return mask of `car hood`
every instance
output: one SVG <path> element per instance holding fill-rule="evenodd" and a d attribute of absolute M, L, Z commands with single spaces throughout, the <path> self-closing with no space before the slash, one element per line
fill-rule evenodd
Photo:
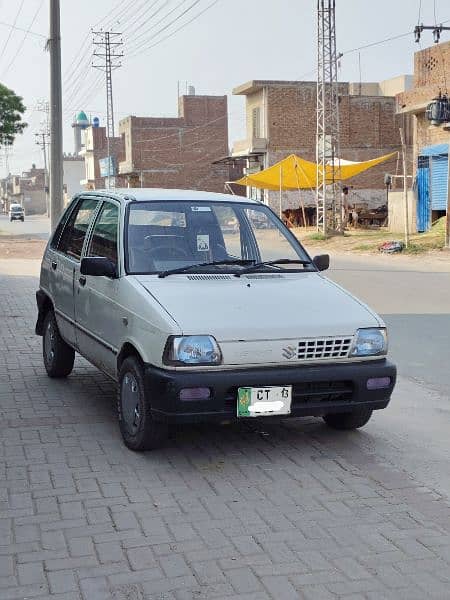
<path fill-rule="evenodd" d="M 211 334 L 219 341 L 246 340 L 292 339 L 302 337 L 353 335 L 357 328 L 383 325 L 382 321 L 365 305 L 334 283 L 316 272 L 286 274 L 254 274 L 238 278 L 231 275 L 176 275 L 162 278 L 152 275 L 135 275 L 138 281 L 176 321 L 184 334 Z"/>

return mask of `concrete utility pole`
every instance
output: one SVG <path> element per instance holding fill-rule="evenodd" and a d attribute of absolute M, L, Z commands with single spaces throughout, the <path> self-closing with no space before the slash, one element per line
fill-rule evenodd
<path fill-rule="evenodd" d="M 407 183 L 406 160 L 406 148 L 403 128 L 399 128 L 402 150 L 403 177 L 403 187 L 404 207 L 405 229 L 405 247 L 408 248 L 409 244 L 409 218 L 408 195 Z"/>
<path fill-rule="evenodd" d="M 50 166 L 50 208 L 51 232 L 55 229 L 63 209 L 63 161 L 62 112 L 61 60 L 60 14 L 60 0 L 50 0 L 50 34 L 47 44 L 50 54 L 50 129 L 51 137 Z"/>
<path fill-rule="evenodd" d="M 42 131 L 35 134 L 36 140 L 36 144 L 41 148 L 43 152 L 44 168 L 44 181 L 46 204 L 46 213 L 48 217 L 50 212 L 49 207 L 49 180 L 48 173 L 47 152 L 49 133 L 48 131 Z"/>
<path fill-rule="evenodd" d="M 105 72 L 106 78 L 107 116 L 107 141 L 108 175 L 106 180 L 108 189 L 110 189 L 112 165 L 110 150 L 110 138 L 114 136 L 114 117 L 113 100 L 112 77 L 112 70 L 119 68 L 122 64 L 117 60 L 123 57 L 123 53 L 116 50 L 124 43 L 119 37 L 121 33 L 105 31 L 94 32 L 94 44 L 99 49 L 94 52 L 94 57 L 101 59 L 105 61 L 95 64 L 93 62 L 93 67 Z"/>

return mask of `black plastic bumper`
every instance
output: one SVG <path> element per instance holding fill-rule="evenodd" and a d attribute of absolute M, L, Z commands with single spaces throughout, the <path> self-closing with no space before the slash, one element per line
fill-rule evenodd
<path fill-rule="evenodd" d="M 157 420 L 173 423 L 192 423 L 206 421 L 229 421 L 237 419 L 237 396 L 239 387 L 292 386 L 291 417 L 310 416 L 320 416 L 332 413 L 355 411 L 360 408 L 381 409 L 387 406 L 396 381 L 396 366 L 384 359 L 382 360 L 342 364 L 326 364 L 310 366 L 261 368 L 207 371 L 169 371 L 146 365 L 145 370 L 147 391 L 151 405 L 153 417 Z M 210 388 L 210 398 L 206 400 L 180 400 L 180 389 L 196 387 Z M 383 389 L 367 390 L 367 379 L 390 377 L 390 385 Z"/>

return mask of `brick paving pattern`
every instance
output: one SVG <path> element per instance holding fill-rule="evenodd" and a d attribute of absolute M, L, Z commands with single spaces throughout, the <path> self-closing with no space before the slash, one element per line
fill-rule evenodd
<path fill-rule="evenodd" d="M 392 465 L 380 463 L 370 448 L 370 434 L 357 432 L 348 434 L 331 431 L 314 419 L 272 425 L 254 423 L 231 427 L 192 427 L 176 431 L 163 450 L 138 455 L 123 447 L 116 422 L 114 385 L 80 358 L 67 381 L 50 380 L 43 371 L 40 340 L 34 334 L 36 278 L 30 277 L 0 277 L 0 599 L 47 598 L 54 600 L 181 600 L 238 599 L 247 600 L 415 599 L 450 598 L 450 502 Z"/>

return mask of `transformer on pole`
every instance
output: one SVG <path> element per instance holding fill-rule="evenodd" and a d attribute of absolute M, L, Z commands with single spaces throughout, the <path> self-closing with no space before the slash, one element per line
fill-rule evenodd
<path fill-rule="evenodd" d="M 339 100 L 337 74 L 337 68 L 338 58 L 336 50 L 335 5 L 335 0 L 317 0 L 317 105 L 316 172 L 317 176 L 316 191 L 317 229 L 325 235 L 331 230 L 336 231 L 342 229 L 342 199 L 336 183 L 340 178 L 339 109 Z M 336 168 L 330 170 L 331 176 L 327 177 L 326 168 L 329 164 Z M 331 208 L 331 223 L 328 212 Z"/>
<path fill-rule="evenodd" d="M 110 151 L 110 138 L 114 136 L 115 130 L 113 100 L 112 77 L 112 70 L 121 67 L 120 58 L 123 58 L 123 53 L 117 50 L 123 43 L 119 37 L 121 33 L 106 31 L 93 31 L 94 38 L 93 42 L 97 49 L 94 53 L 94 57 L 101 59 L 97 64 L 93 63 L 93 67 L 105 72 L 106 78 L 106 88 L 107 110 L 106 128 L 108 163 L 107 187 L 110 188 L 110 181 L 112 166 Z"/>

